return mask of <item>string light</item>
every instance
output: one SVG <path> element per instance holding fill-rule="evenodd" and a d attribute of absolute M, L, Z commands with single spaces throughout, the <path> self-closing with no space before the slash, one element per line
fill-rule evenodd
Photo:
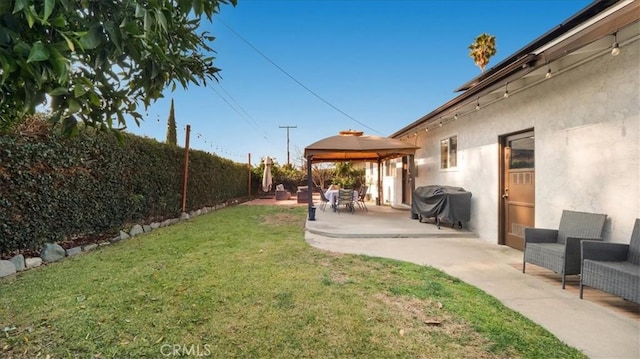
<path fill-rule="evenodd" d="M 612 56 L 616 56 L 620 54 L 620 50 L 619 45 L 617 41 L 617 33 L 618 32 L 614 33 L 614 42 L 612 46 L 611 54 Z"/>
<path fill-rule="evenodd" d="M 552 75 L 550 65 L 546 58 L 546 56 L 543 52 L 543 56 L 545 63 L 548 67 L 547 73 L 545 74 L 545 78 L 550 79 Z"/>

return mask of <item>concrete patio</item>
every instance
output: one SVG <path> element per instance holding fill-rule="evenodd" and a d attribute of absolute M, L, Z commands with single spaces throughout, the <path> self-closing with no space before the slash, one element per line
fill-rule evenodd
<path fill-rule="evenodd" d="M 434 267 L 477 287 L 500 300 L 504 305 L 520 313 L 547 329 L 567 344 L 579 349 L 591 358 L 640 358 L 640 306 L 590 288 L 585 289 L 584 300 L 579 299 L 577 275 L 568 282 L 567 289 L 562 290 L 559 276 L 545 269 L 529 265 L 526 274 L 521 273 L 522 252 L 478 237 L 467 229 L 459 229 L 444 225 L 439 230 L 431 218 L 424 224 L 412 218 L 409 210 L 369 204 L 366 212 L 358 208 L 353 214 L 342 209 L 339 213 L 333 212 L 329 206 L 322 212 L 318 200 L 314 199 L 317 207 L 314 221 L 307 220 L 305 238 L 308 243 L 317 248 L 334 252 L 358 254 L 396 259 Z"/>

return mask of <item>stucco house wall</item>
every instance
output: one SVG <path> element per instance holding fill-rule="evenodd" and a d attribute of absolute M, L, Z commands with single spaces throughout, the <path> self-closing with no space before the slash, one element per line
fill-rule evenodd
<path fill-rule="evenodd" d="M 581 65 L 561 73 L 494 103 L 427 132 L 419 131 L 416 143 L 421 147 L 415 154 L 416 172 L 415 187 L 434 184 L 460 186 L 472 193 L 471 220 L 467 226 L 482 239 L 492 243 L 498 242 L 499 172 L 499 136 L 531 128 L 535 129 L 535 227 L 557 228 L 563 209 L 603 213 L 608 215 L 604 236 L 606 241 L 628 243 L 635 218 L 640 216 L 640 41 L 632 41 L 616 58 L 607 53 Z M 458 135 L 458 165 L 456 169 L 444 170 L 439 169 L 440 140 L 453 135 Z M 383 188 L 392 187 L 395 193 L 389 199 L 392 205 L 401 205 L 401 170 L 392 178 L 384 178 Z"/>

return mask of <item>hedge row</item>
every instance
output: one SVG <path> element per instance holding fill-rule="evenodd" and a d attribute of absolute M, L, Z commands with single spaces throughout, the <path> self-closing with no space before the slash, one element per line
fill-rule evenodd
<path fill-rule="evenodd" d="M 44 242 L 54 242 L 106 232 L 120 228 L 134 222 L 146 222 L 179 215 L 182 208 L 182 185 L 184 158 L 184 149 L 160 143 L 154 140 L 125 134 L 123 145 L 111 134 L 86 130 L 75 138 L 64 138 L 47 128 L 45 133 L 28 135 L 16 133 L 0 135 L 0 255 L 24 249 L 38 249 Z M 246 166 L 201 151 L 190 150 L 186 211 L 224 202 L 229 199 L 247 196 L 248 171 Z"/>

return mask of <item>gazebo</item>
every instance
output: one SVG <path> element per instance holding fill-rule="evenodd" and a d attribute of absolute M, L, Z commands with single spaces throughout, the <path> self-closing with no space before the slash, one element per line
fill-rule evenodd
<path fill-rule="evenodd" d="M 304 154 L 307 164 L 307 182 L 309 190 L 309 199 L 308 204 L 309 220 L 315 220 L 315 214 L 312 215 L 312 195 L 313 191 L 312 168 L 312 163 L 327 162 L 361 161 L 376 162 L 378 166 L 378 178 L 377 180 L 378 198 L 376 205 L 380 205 L 380 200 L 382 192 L 381 173 L 381 161 L 405 156 L 409 156 L 409 169 L 410 173 L 414 173 L 414 163 L 413 159 L 415 152 L 419 147 L 396 139 L 385 137 L 365 135 L 360 131 L 356 131 L 348 130 L 339 132 L 339 135 L 328 137 L 312 144 L 306 147 Z M 413 191 L 415 185 L 413 176 L 410 184 Z"/>

